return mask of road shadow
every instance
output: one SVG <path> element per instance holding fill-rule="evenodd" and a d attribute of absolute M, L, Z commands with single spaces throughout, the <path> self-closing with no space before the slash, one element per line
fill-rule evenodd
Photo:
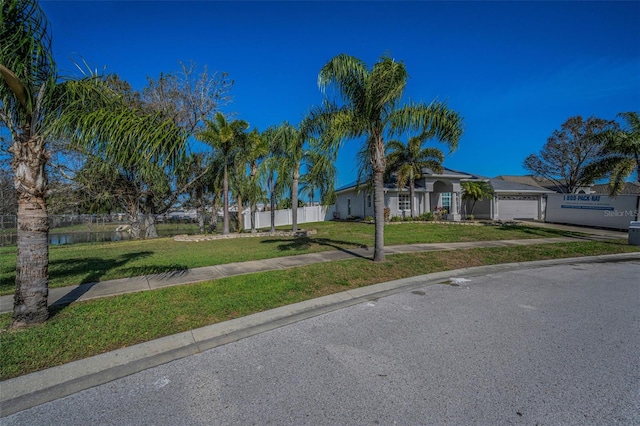
<path fill-rule="evenodd" d="M 350 246 L 355 248 L 368 249 L 369 247 L 365 244 L 356 243 L 348 241 L 335 240 L 324 238 L 302 237 L 297 237 L 293 239 L 270 239 L 261 241 L 261 243 L 268 244 L 278 244 L 276 248 L 281 251 L 302 251 L 310 249 L 314 244 L 317 245 L 330 247 L 336 250 L 344 252 L 356 257 L 367 259 L 369 258 L 344 246 Z"/>

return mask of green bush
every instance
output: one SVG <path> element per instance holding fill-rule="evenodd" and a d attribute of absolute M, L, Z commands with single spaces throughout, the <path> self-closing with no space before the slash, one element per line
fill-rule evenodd
<path fill-rule="evenodd" d="M 395 216 L 391 217 L 390 221 L 393 222 L 402 222 L 403 220 L 404 219 L 400 216 Z"/>
<path fill-rule="evenodd" d="M 371 216 L 367 216 L 363 219 L 367 222 L 373 222 L 374 220 L 375 219 Z"/>
<path fill-rule="evenodd" d="M 427 221 L 432 221 L 436 218 L 435 217 L 434 213 L 430 211 L 431 212 L 426 212 L 420 215 L 419 218 L 420 220 Z"/>

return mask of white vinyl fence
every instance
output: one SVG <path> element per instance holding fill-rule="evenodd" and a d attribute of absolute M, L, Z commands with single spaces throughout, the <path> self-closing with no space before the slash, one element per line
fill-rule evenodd
<path fill-rule="evenodd" d="M 333 218 L 333 213 L 335 210 L 335 206 L 314 206 L 310 207 L 302 207 L 297 209 L 297 223 L 300 224 L 330 220 Z M 275 210 L 275 226 L 281 226 L 292 225 L 292 209 Z M 270 228 L 271 224 L 271 211 L 256 212 L 256 229 Z M 243 213 L 244 221 L 244 229 L 247 230 L 251 229 L 251 213 L 247 211 Z"/>
<path fill-rule="evenodd" d="M 589 194 L 549 194 L 547 198 L 546 214 L 545 218 L 546 222 L 572 224 L 617 229 L 628 229 L 631 221 L 639 221 L 638 205 L 640 196 L 634 195 L 620 195 L 614 198 L 605 195 Z"/>

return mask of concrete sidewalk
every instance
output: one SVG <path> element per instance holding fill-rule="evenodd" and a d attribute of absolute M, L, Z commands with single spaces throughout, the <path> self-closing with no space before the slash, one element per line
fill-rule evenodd
<path fill-rule="evenodd" d="M 165 273 L 118 279 L 57 288 L 49 288 L 49 305 L 61 305 L 98 298 L 157 289 L 167 287 L 200 282 L 232 276 L 275 270 L 279 270 L 318 263 L 355 258 L 371 258 L 374 250 L 366 248 L 338 250 L 226 264 L 175 271 Z M 575 238 L 564 237 L 550 238 L 444 243 L 385 246 L 385 252 L 390 255 L 404 253 L 451 250 L 490 247 L 502 247 L 545 244 L 576 241 Z M 0 296 L 0 313 L 7 313 L 13 310 L 13 295 Z"/>

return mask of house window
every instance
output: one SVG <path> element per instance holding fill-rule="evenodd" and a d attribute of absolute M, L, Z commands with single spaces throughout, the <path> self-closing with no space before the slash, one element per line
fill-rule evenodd
<path fill-rule="evenodd" d="M 449 192 L 447 193 L 442 193 L 441 196 L 442 202 L 442 206 L 440 206 L 448 211 L 450 211 L 451 201 L 451 193 Z"/>
<path fill-rule="evenodd" d="M 410 210 L 410 199 L 409 195 L 405 194 L 401 194 L 399 195 L 398 208 L 400 210 Z"/>
<path fill-rule="evenodd" d="M 347 199 L 347 214 L 349 218 L 351 215 L 351 199 Z"/>
<path fill-rule="evenodd" d="M 372 207 L 372 196 L 373 195 L 369 194 L 367 196 L 367 207 L 370 208 Z"/>

